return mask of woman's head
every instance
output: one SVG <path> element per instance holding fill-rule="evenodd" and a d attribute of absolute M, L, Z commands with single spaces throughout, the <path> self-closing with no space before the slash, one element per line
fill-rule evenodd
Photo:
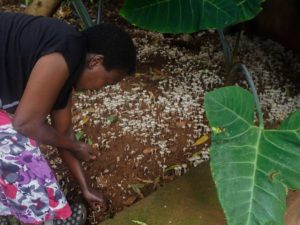
<path fill-rule="evenodd" d="M 103 64 L 108 71 L 112 69 L 116 69 L 124 71 L 128 74 L 132 74 L 135 72 L 136 62 L 136 51 L 133 43 L 128 33 L 123 30 L 115 25 L 105 24 L 101 24 L 88 28 L 82 32 L 86 38 L 87 42 L 87 49 L 88 53 L 103 55 Z"/>
<path fill-rule="evenodd" d="M 116 26 L 108 24 L 101 24 L 85 29 L 82 33 L 86 39 L 87 52 L 86 61 L 86 66 L 81 77 L 77 83 L 77 89 L 98 89 L 107 84 L 115 83 L 122 79 L 123 77 L 134 73 L 136 68 L 136 50 L 132 40 L 127 32 Z"/>

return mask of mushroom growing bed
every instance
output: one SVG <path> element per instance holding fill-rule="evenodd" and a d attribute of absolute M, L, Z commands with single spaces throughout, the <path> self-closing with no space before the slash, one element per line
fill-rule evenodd
<path fill-rule="evenodd" d="M 169 182 L 188 171 L 190 167 L 196 166 L 209 159 L 209 139 L 200 145 L 195 144 L 200 137 L 209 137 L 210 129 L 206 119 L 203 104 L 203 99 L 206 92 L 225 85 L 223 55 L 220 45 L 214 32 L 201 32 L 192 36 L 183 36 L 169 37 L 136 29 L 128 30 L 132 35 L 138 50 L 138 59 L 139 63 L 137 72 L 134 76 L 126 78 L 118 84 L 106 87 L 99 91 L 91 91 L 74 94 L 73 117 L 74 128 L 78 138 L 91 144 L 97 156 L 96 161 L 83 164 L 91 184 L 95 188 L 101 188 L 110 201 L 111 205 L 111 211 L 105 215 L 101 212 L 90 212 L 88 224 L 97 224 L 106 217 L 127 207 L 154 191 L 166 182 Z M 300 107 L 300 97 L 295 83 L 289 80 L 286 74 L 299 74 L 300 66 L 298 57 L 273 41 L 260 39 L 256 37 L 252 38 L 242 35 L 239 54 L 239 60 L 247 65 L 251 72 L 259 94 L 267 127 L 275 126 L 291 112 Z M 59 159 L 55 150 L 49 150 L 47 155 L 59 178 L 62 186 L 71 198 L 75 197 L 80 189 L 72 184 L 70 176 Z M 242 77 L 236 77 L 234 85 L 238 85 L 247 88 L 246 80 Z M 234 37 L 228 36 L 229 42 L 234 42 Z"/>

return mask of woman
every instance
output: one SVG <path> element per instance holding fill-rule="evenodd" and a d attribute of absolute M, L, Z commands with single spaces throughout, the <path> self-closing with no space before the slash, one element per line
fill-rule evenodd
<path fill-rule="evenodd" d="M 81 32 L 76 31 L 72 26 L 52 18 L 30 16 L 21 14 L 5 13 L 0 13 L 0 174 L 0 215 L 14 215 L 23 225 L 30 224 L 38 224 L 55 219 L 63 219 L 56 222 L 59 224 L 71 215 L 71 210 L 52 173 L 38 147 L 37 142 L 57 147 L 62 158 L 81 187 L 83 196 L 91 207 L 100 203 L 105 209 L 106 205 L 102 193 L 91 189 L 87 184 L 80 161 L 93 158 L 90 145 L 75 140 L 71 122 L 71 93 L 73 88 L 80 90 L 90 89 L 97 90 L 108 84 L 114 84 L 133 72 L 135 68 L 136 55 L 134 46 L 128 34 L 122 30 L 112 25 L 97 25 Z M 46 121 L 47 115 L 51 115 L 51 126 Z M 74 211 L 82 211 L 77 207 Z"/>

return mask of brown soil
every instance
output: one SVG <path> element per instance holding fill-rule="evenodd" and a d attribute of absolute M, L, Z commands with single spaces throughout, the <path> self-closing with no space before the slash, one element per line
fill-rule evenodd
<path fill-rule="evenodd" d="M 210 130 L 204 115 L 203 102 L 203 97 L 206 92 L 224 84 L 223 73 L 224 69 L 222 52 L 217 36 L 214 32 L 201 32 L 196 34 L 179 36 L 164 35 L 147 32 L 133 28 L 117 15 L 119 7 L 119 1 L 110 1 L 105 6 L 104 21 L 118 24 L 130 32 L 137 46 L 139 63 L 136 76 L 125 78 L 119 85 L 107 87 L 99 92 L 74 93 L 73 120 L 76 135 L 82 134 L 81 140 L 91 143 L 98 157 L 95 161 L 83 164 L 85 170 L 91 186 L 102 190 L 110 201 L 110 211 L 105 213 L 93 211 L 89 212 L 88 225 L 97 224 L 105 218 L 111 216 L 129 206 L 154 191 L 165 183 L 171 181 L 194 165 L 195 166 L 208 159 L 208 151 L 209 141 L 199 146 L 194 145 L 195 141 L 202 136 L 209 135 Z M 270 112 L 265 115 L 267 122 L 271 125 L 277 124 L 287 113 L 300 106 L 296 103 L 299 99 L 291 82 L 286 79 L 275 78 L 269 74 L 281 75 L 287 71 L 284 65 L 279 63 L 283 59 L 288 62 L 288 54 L 279 52 L 284 51 L 272 43 L 262 41 L 257 39 L 251 40 L 244 36 L 240 52 L 242 56 L 240 60 L 246 62 L 252 71 L 262 99 L 266 101 L 262 106 Z M 63 164 L 55 149 L 48 147 L 45 152 L 50 164 L 55 171 L 62 188 L 70 199 L 77 199 L 80 190 Z M 275 89 L 281 91 L 280 87 L 286 91 L 284 99 L 277 99 Z M 288 73 L 298 73 L 300 67 L 294 65 Z M 298 59 L 293 54 L 289 63 L 294 62 L 298 63 Z M 70 18 L 65 18 L 73 23 L 78 23 L 78 19 Z M 239 78 L 237 82 L 244 87 L 245 82 Z M 291 99 L 289 105 L 284 105 L 286 98 Z M 276 57 L 268 59 L 271 51 Z M 90 11 L 94 14 L 95 10 L 91 7 Z M 259 53 L 253 53 L 256 47 Z M 276 110 L 271 107 L 276 103 Z M 270 95 L 275 98 L 272 103 Z"/>
<path fill-rule="evenodd" d="M 287 198 L 287 203 L 288 209 L 285 215 L 285 225 L 300 225 L 300 215 L 299 211 L 300 201 L 300 192 L 298 191 L 289 191 L 289 194 Z"/>

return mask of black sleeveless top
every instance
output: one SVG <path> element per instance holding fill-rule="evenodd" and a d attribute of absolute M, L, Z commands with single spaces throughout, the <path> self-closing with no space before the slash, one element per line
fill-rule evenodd
<path fill-rule="evenodd" d="M 86 45 L 84 36 L 73 27 L 61 21 L 52 18 L 44 17 L 36 17 L 22 14 L 4 13 L 0 13 L 0 108 L 4 109 L 10 113 L 14 112 L 22 96 L 31 72 L 35 64 L 40 57 L 51 53 L 58 52 L 62 54 L 69 68 L 69 76 L 57 99 L 53 109 L 59 109 L 64 108 L 67 104 L 70 93 L 75 82 L 78 78 L 84 67 L 86 50 Z"/>

